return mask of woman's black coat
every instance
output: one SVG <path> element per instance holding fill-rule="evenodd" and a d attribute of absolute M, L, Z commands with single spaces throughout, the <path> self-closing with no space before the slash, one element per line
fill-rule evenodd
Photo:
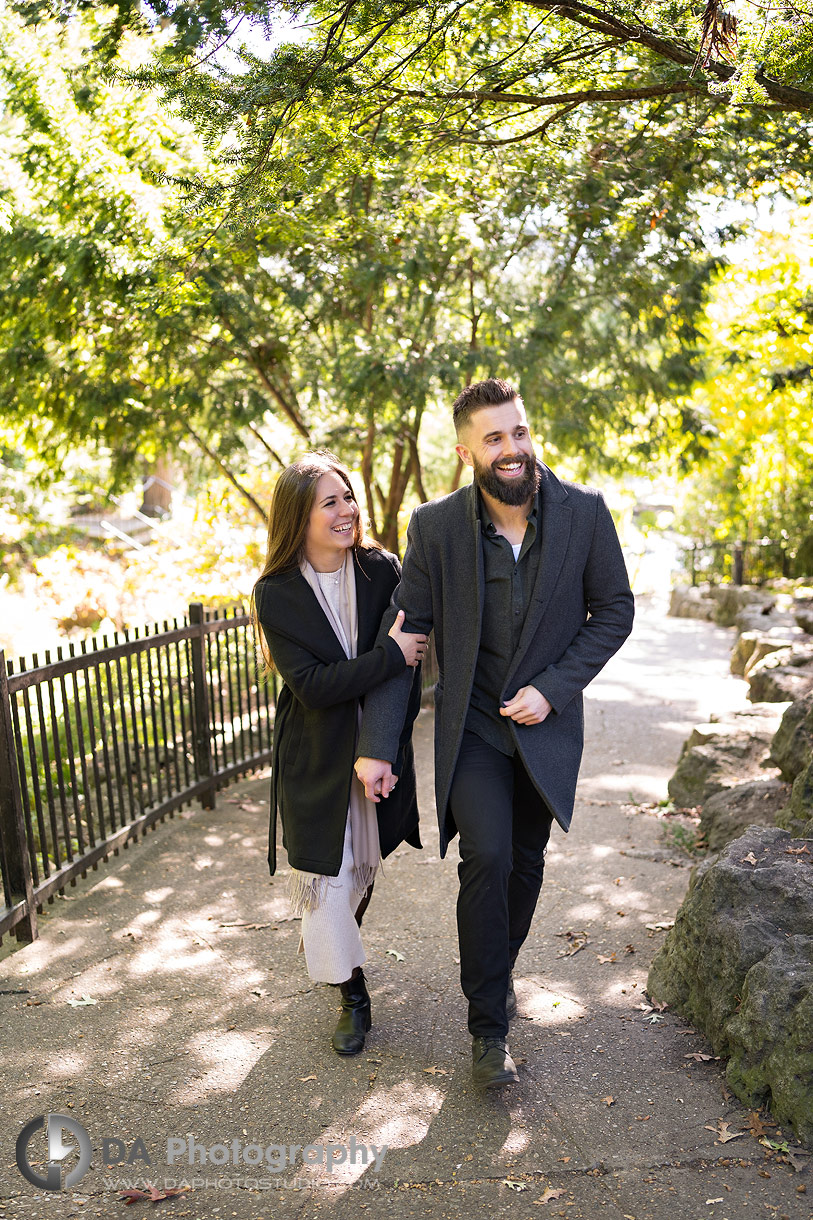
<path fill-rule="evenodd" d="M 377 549 L 354 549 L 358 626 L 357 657 L 348 660 L 314 593 L 298 569 L 266 577 L 256 586 L 255 597 L 258 618 L 283 683 L 277 699 L 273 743 L 269 865 L 272 875 L 276 868 L 276 818 L 278 810 L 283 824 L 283 840 L 291 867 L 324 875 L 339 875 L 357 737 L 356 701 L 375 686 L 406 669 L 402 651 L 388 635 L 377 647 L 375 643 L 380 621 L 401 576 L 397 557 Z M 413 721 L 420 705 L 420 668 L 413 678 L 409 709 L 394 770 L 400 778 L 391 796 L 376 805 L 382 858 L 405 840 L 420 848 L 413 750 L 410 739 Z"/>

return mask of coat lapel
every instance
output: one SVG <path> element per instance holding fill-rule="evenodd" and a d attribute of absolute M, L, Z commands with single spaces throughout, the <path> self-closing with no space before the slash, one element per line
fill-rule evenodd
<path fill-rule="evenodd" d="M 542 533 L 540 558 L 531 599 L 516 652 L 505 683 L 505 690 L 509 689 L 515 672 L 537 631 L 553 594 L 567 553 L 570 537 L 572 512 L 567 502 L 567 492 L 553 473 L 542 464 L 541 501 Z"/>
<path fill-rule="evenodd" d="M 468 489 L 469 493 L 467 509 L 469 528 L 465 533 L 474 539 L 473 551 L 461 556 L 466 573 L 465 586 L 468 586 L 467 606 L 468 610 L 468 620 L 474 629 L 468 635 L 476 644 L 475 655 L 479 645 L 485 596 L 485 584 L 484 563 L 482 549 L 482 530 L 475 485 L 472 481 Z M 469 574 L 474 571 L 474 580 Z M 461 615 L 461 625 L 465 620 Z"/>
<path fill-rule="evenodd" d="M 375 600 L 369 596 L 371 582 L 375 577 L 375 571 L 369 571 L 364 561 L 364 552 L 359 548 L 354 551 L 354 571 L 356 590 L 358 634 L 358 652 L 362 653 L 370 648 L 376 637 L 380 623 L 380 615 L 377 621 L 373 621 L 377 614 Z"/>
<path fill-rule="evenodd" d="M 308 649 L 328 663 L 346 659 L 344 651 L 315 594 L 301 573 L 297 572 L 274 580 L 274 595 L 269 600 L 269 611 L 273 616 L 275 630 L 297 642 L 307 641 Z"/>

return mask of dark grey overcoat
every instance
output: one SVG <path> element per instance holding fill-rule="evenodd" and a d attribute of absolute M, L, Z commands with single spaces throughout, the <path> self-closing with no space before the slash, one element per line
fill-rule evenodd
<path fill-rule="evenodd" d="M 348 659 L 316 596 L 298 569 L 265 577 L 255 588 L 257 615 L 283 682 L 277 698 L 274 729 L 268 863 L 272 874 L 276 867 L 276 823 L 278 811 L 283 825 L 283 842 L 293 868 L 336 877 L 340 869 L 356 745 L 358 701 L 379 683 L 396 674 L 404 675 L 408 709 L 396 738 L 395 768 L 400 780 L 391 797 L 376 806 L 382 858 L 405 840 L 420 848 L 414 763 L 410 738 L 413 720 L 420 706 L 420 671 L 407 667 L 399 646 L 385 633 L 376 641 L 379 625 L 400 577 L 398 558 L 382 550 L 357 548 L 354 553 L 358 627 L 357 658 Z"/>
<path fill-rule="evenodd" d="M 600 491 L 560 480 L 541 462 L 542 536 L 541 553 L 528 613 L 500 700 L 511 699 L 521 687 L 532 684 L 549 700 L 553 710 L 540 725 L 521 725 L 508 719 L 519 753 L 539 793 L 565 832 L 570 825 L 583 746 L 583 690 L 625 640 L 632 628 L 634 601 L 614 523 Z M 473 483 L 441 499 L 417 507 L 411 518 L 401 581 L 392 605 L 405 611 L 406 629 L 424 633 L 433 629 L 440 673 L 435 692 L 435 782 L 442 857 L 456 831 L 449 807 L 449 794 L 467 715 L 479 645 L 485 587 L 480 522 Z M 367 696 L 358 754 L 393 761 L 396 756 L 408 685 L 397 676 Z M 380 628 L 387 631 L 396 611 L 392 607 Z"/>

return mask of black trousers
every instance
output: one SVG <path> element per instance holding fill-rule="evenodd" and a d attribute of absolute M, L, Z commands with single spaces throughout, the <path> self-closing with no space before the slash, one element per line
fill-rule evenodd
<path fill-rule="evenodd" d="M 462 989 L 469 1002 L 469 1029 L 473 1036 L 508 1036 L 505 1003 L 510 971 L 529 930 L 543 880 L 544 857 L 553 818 L 528 775 L 518 754 L 507 756 L 469 730 L 465 730 L 450 793 L 451 810 L 460 835 L 459 891 L 457 909 Z"/>

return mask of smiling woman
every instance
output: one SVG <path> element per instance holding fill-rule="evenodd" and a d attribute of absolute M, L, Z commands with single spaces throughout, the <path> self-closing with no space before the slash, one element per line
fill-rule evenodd
<path fill-rule="evenodd" d="M 426 648 L 426 635 L 404 633 L 402 613 L 381 643 L 375 643 L 381 619 L 401 576 L 398 559 L 364 536 L 363 523 L 347 469 L 330 453 L 307 454 L 280 475 L 270 511 L 266 567 L 254 588 L 252 612 L 264 662 L 278 671 L 285 681 L 278 699 L 274 734 L 269 863 L 272 874 L 276 868 L 276 819 L 279 811 L 291 872 L 293 913 L 301 915 L 303 948 L 311 979 L 341 985 L 343 1011 L 331 1043 L 339 1055 L 359 1053 L 371 1024 L 370 1001 L 361 967 L 365 960 L 359 929 L 382 858 L 405 840 L 420 847 L 410 727 L 420 704 L 419 662 Z M 395 788 L 378 789 L 385 802 L 368 801 L 353 771 L 362 697 L 372 688 L 410 666 L 414 668 L 411 709 L 401 738 Z"/>

